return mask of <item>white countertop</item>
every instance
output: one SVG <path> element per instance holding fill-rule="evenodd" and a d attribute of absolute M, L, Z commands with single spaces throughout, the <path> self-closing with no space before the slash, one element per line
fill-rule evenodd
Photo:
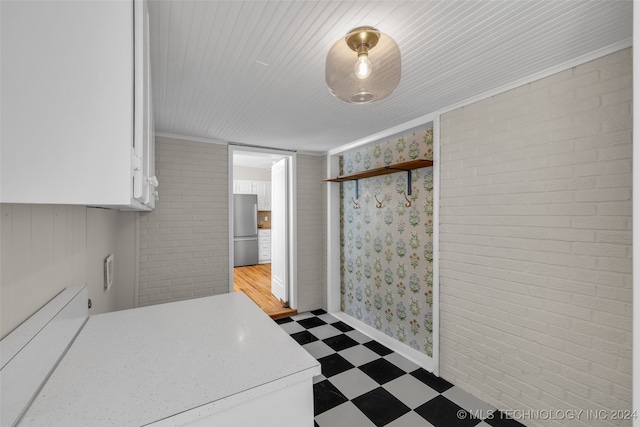
<path fill-rule="evenodd" d="M 91 316 L 82 330 L 25 415 L 20 425 L 67 426 L 98 426 L 102 425 L 137 426 L 153 423 L 160 425 L 178 425 L 283 388 L 320 374 L 320 364 L 243 294 L 234 293 Z"/>

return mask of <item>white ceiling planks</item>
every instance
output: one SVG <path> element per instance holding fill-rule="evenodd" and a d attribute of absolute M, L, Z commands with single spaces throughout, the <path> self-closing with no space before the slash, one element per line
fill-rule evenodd
<path fill-rule="evenodd" d="M 382 131 L 609 46 L 630 44 L 632 24 L 632 2 L 625 0 L 574 1 L 570 0 L 490 0 L 356 1 L 310 0 L 282 1 L 150 0 L 151 51 L 156 131 L 169 134 L 320 153 Z M 395 39 L 403 53 L 402 77 L 398 88 L 385 100 L 365 105 L 347 104 L 330 95 L 325 83 L 324 72 L 326 55 L 331 46 L 351 29 L 363 25 L 375 26 Z"/>

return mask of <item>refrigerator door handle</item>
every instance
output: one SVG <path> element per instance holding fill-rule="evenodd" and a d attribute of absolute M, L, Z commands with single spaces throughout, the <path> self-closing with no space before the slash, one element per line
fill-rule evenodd
<path fill-rule="evenodd" d="M 258 225 L 257 227 L 258 221 L 258 213 L 257 204 L 254 204 L 254 220 L 255 232 L 254 234 L 258 235 Z"/>
<path fill-rule="evenodd" d="M 234 237 L 233 240 L 234 242 L 239 241 L 237 242 L 244 241 L 251 241 L 256 240 L 258 239 L 257 235 L 253 235 L 255 236 L 239 237 Z"/>

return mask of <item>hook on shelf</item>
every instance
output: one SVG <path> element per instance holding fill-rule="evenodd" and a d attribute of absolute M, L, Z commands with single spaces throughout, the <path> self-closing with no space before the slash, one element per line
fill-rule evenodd
<path fill-rule="evenodd" d="M 405 207 L 411 207 L 412 203 L 408 196 L 412 195 L 412 174 L 411 170 L 407 170 L 407 190 L 404 194 L 404 196 L 407 202 L 405 203 Z"/>
<path fill-rule="evenodd" d="M 360 208 L 359 201 L 359 181 L 357 180 L 355 180 L 355 197 L 356 198 L 352 197 L 352 201 L 354 205 L 354 209 L 358 209 Z"/>
<path fill-rule="evenodd" d="M 382 201 L 380 201 L 377 199 L 377 195 L 374 196 L 377 203 L 376 202 L 376 207 L 379 208 L 383 208 L 384 196 Z"/>
<path fill-rule="evenodd" d="M 412 205 L 412 204 L 411 200 L 407 197 L 407 193 L 405 192 L 403 193 L 406 200 L 405 207 L 411 207 Z"/>

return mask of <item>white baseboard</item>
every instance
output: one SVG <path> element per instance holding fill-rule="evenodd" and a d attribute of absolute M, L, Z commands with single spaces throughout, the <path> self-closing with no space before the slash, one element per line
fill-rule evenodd
<path fill-rule="evenodd" d="M 395 352 L 415 363 L 426 370 L 433 373 L 435 369 L 435 363 L 434 359 L 421 352 L 414 349 L 400 342 L 395 339 L 355 318 L 350 316 L 341 311 L 328 313 L 364 334 L 386 346 Z"/>

